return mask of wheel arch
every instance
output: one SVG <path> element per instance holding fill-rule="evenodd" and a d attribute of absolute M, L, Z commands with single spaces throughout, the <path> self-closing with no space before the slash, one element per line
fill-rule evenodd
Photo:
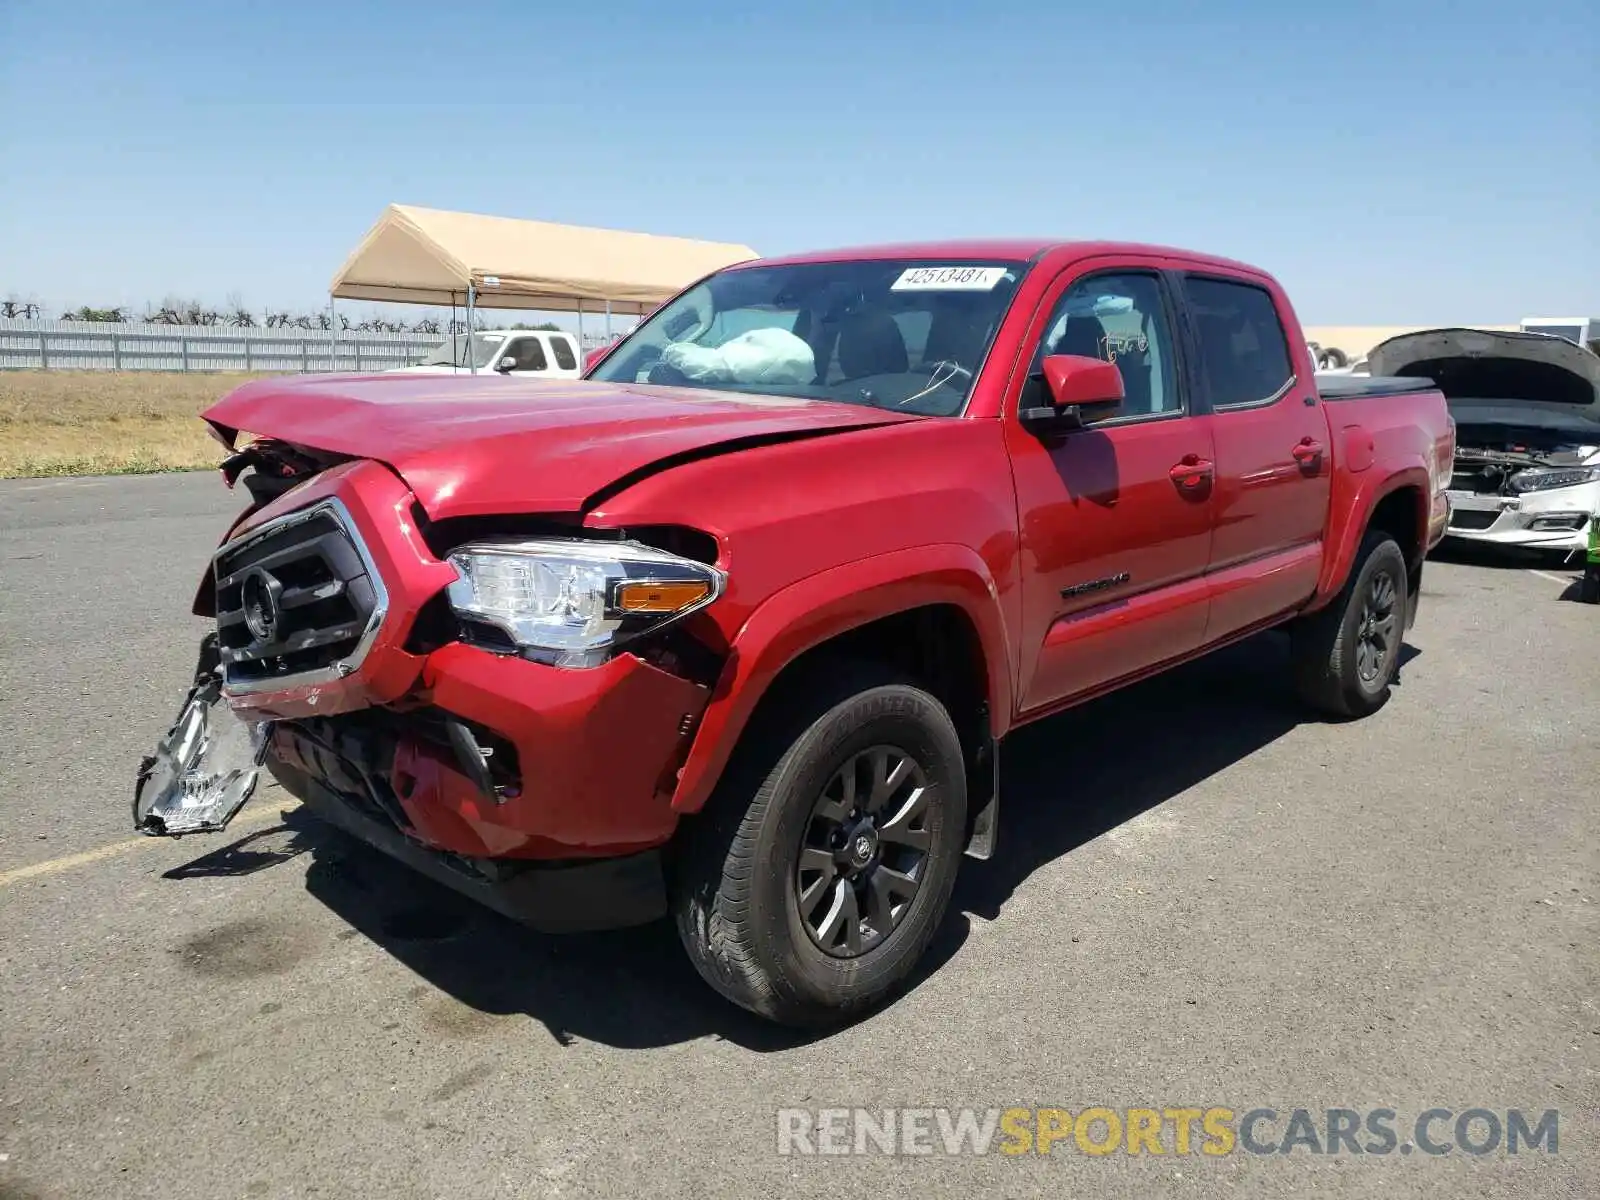
<path fill-rule="evenodd" d="M 740 739 L 763 704 L 777 702 L 811 670 L 823 669 L 831 655 L 888 661 L 920 681 L 951 708 L 966 750 L 999 737 L 1009 725 L 1013 704 L 1010 653 L 994 580 L 977 552 L 959 545 L 932 545 L 856 561 L 794 583 L 763 602 L 741 628 L 697 729 L 671 801 L 675 811 L 697 813 L 706 803 Z"/>
<path fill-rule="evenodd" d="M 1391 473 L 1362 488 L 1344 507 L 1349 517 L 1341 524 L 1335 524 L 1318 589 L 1318 600 L 1314 608 L 1321 608 L 1339 594 L 1357 563 L 1361 543 L 1369 530 L 1381 529 L 1394 536 L 1407 562 L 1408 590 L 1413 600 L 1419 590 L 1423 562 L 1427 550 L 1430 516 L 1429 477 L 1425 467 L 1415 466 Z M 1334 496 L 1335 514 L 1339 511 L 1338 497 Z"/>

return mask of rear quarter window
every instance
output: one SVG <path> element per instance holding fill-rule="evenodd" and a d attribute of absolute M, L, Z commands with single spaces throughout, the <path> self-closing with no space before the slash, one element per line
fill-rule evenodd
<path fill-rule="evenodd" d="M 1270 292 L 1254 284 L 1192 276 L 1185 280 L 1185 293 L 1199 344 L 1201 381 L 1214 409 L 1265 403 L 1276 398 L 1295 375 L 1285 333 Z"/>

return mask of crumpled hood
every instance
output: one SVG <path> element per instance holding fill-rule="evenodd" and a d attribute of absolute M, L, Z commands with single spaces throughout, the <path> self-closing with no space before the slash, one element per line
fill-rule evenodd
<path fill-rule="evenodd" d="M 235 390 L 201 415 L 231 441 L 241 431 L 327 452 L 383 461 L 403 477 L 431 518 L 518 513 L 582 512 L 590 497 L 616 483 L 665 463 L 746 446 L 917 420 L 916 416 L 839 403 L 693 389 L 569 380 L 509 380 L 502 377 L 385 375 L 280 377 L 254 381 Z"/>

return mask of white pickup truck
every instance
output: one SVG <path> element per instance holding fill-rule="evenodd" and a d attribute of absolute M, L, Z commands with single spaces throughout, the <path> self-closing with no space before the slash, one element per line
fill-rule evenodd
<path fill-rule="evenodd" d="M 429 374 L 452 374 L 492 370 L 501 374 L 553 378 L 578 378 L 581 373 L 580 355 L 576 338 L 568 332 L 549 330 L 491 330 L 473 333 L 469 338 L 463 334 L 451 335 L 417 365 L 394 369 L 394 373 Z"/>

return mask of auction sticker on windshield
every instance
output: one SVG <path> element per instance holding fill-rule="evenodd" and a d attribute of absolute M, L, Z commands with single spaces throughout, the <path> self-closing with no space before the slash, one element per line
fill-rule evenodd
<path fill-rule="evenodd" d="M 931 266 L 907 268 L 891 286 L 891 291 L 944 290 L 991 291 L 1007 274 L 1007 268 L 994 266 L 964 266 Z"/>

